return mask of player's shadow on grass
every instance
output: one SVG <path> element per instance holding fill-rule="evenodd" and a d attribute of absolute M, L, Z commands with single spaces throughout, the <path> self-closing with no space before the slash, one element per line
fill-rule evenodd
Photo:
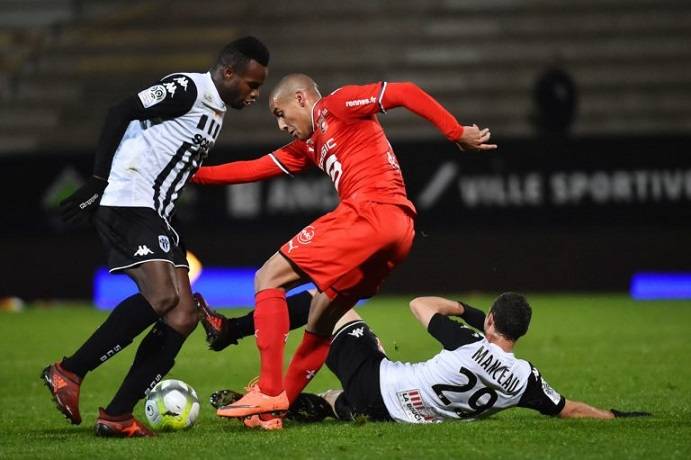
<path fill-rule="evenodd" d="M 47 438 L 56 440 L 65 439 L 70 439 L 76 436 L 82 436 L 84 435 L 95 436 L 93 426 L 83 426 L 81 427 L 50 428 L 37 429 L 31 430 L 34 434 L 42 435 Z"/>

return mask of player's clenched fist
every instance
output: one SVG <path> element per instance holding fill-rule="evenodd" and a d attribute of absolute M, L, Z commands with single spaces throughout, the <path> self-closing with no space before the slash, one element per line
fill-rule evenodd
<path fill-rule="evenodd" d="M 81 187 L 70 196 L 60 202 L 60 214 L 62 219 L 68 223 L 77 223 L 86 219 L 97 207 L 102 196 L 103 192 L 108 184 L 106 180 L 93 176 L 89 178 L 86 184 Z"/>
<path fill-rule="evenodd" d="M 471 126 L 464 126 L 462 135 L 461 136 L 456 143 L 460 150 L 464 151 L 467 150 L 490 150 L 498 148 L 496 144 L 488 144 L 491 134 L 489 128 L 481 129 L 475 124 Z"/>

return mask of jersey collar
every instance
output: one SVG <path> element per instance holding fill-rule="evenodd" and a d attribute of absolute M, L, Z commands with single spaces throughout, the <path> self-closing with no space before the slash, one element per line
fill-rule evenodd
<path fill-rule="evenodd" d="M 208 79 L 208 86 L 211 90 L 205 90 L 202 96 L 202 103 L 222 115 L 226 112 L 227 108 L 220 95 L 212 79 L 210 72 L 207 72 L 204 77 Z"/>
<path fill-rule="evenodd" d="M 313 137 L 316 132 L 316 127 L 314 122 L 315 118 L 314 114 L 315 110 L 323 98 L 321 96 L 313 105 L 311 111 L 310 110 L 311 116 L 311 124 L 313 131 Z"/>

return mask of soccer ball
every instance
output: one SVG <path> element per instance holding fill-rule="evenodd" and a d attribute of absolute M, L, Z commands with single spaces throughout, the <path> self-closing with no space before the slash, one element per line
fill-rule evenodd
<path fill-rule="evenodd" d="M 147 420 L 153 429 L 164 431 L 176 431 L 191 427 L 199 416 L 200 404 L 196 392 L 191 386 L 180 380 L 168 379 L 160 382 L 148 393 L 145 404 L 145 412 Z"/>

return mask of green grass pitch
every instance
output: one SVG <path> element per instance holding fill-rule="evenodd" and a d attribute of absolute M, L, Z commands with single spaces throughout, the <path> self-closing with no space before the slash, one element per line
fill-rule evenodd
<path fill-rule="evenodd" d="M 43 366 L 71 352 L 94 330 L 106 314 L 87 308 L 32 308 L 20 313 L 0 313 L 0 459 L 32 458 L 198 458 L 202 459 L 281 458 L 435 458 L 691 458 L 691 304 L 687 302 L 635 302 L 622 295 L 529 295 L 534 311 L 530 332 L 519 343 L 515 354 L 533 362 L 559 393 L 606 408 L 652 411 L 654 418 L 605 421 L 552 419 L 524 409 L 511 409 L 486 420 L 421 426 L 386 423 L 354 423 L 332 422 L 310 425 L 288 424 L 282 432 L 247 431 L 240 423 L 217 418 L 206 399 L 213 390 L 226 387 L 239 389 L 258 372 L 257 353 L 251 338 L 218 354 L 206 350 L 201 326 L 189 338 L 168 377 L 181 379 L 192 385 L 200 395 L 202 410 L 198 423 L 189 431 L 163 434 L 153 439 L 101 439 L 92 435 L 97 406 L 106 405 L 130 365 L 136 343 L 86 377 L 81 396 L 82 426 L 71 426 L 55 408 L 38 376 Z M 391 359 L 412 361 L 429 358 L 441 348 L 415 321 L 407 308 L 408 298 L 380 297 L 359 309 L 386 345 Z M 336 380 L 325 368 L 308 389 L 314 392 L 337 386 Z M 486 309 L 491 301 L 490 296 L 463 296 L 471 304 Z M 292 352 L 301 333 L 291 333 L 288 351 Z M 137 405 L 136 414 L 144 419 L 142 404 Z M 224 311 L 235 315 L 242 310 Z"/>

